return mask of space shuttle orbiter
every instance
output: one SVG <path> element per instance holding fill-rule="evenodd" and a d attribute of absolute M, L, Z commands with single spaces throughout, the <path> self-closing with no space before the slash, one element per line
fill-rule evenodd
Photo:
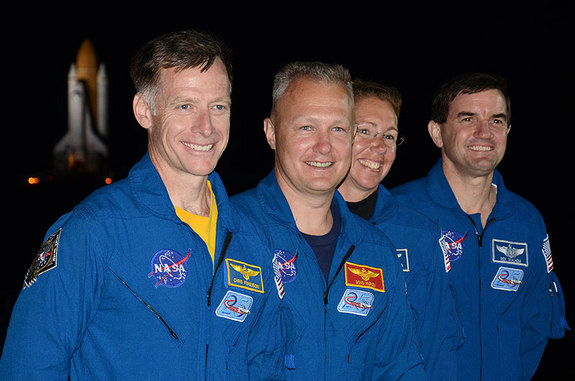
<path fill-rule="evenodd" d="M 98 66 L 93 45 L 90 40 L 84 40 L 79 49 L 75 63 L 71 64 L 68 74 L 68 130 L 64 137 L 56 144 L 53 151 L 56 170 L 61 172 L 70 170 L 94 173 L 100 171 L 108 155 L 108 150 L 103 140 L 107 134 L 107 78 L 104 63 Z"/>

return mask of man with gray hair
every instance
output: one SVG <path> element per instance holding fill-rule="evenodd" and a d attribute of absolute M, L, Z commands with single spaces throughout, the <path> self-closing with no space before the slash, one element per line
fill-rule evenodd
<path fill-rule="evenodd" d="M 296 62 L 287 65 L 276 75 L 273 88 L 273 103 L 270 117 L 264 120 L 264 130 L 268 144 L 275 152 L 274 170 L 253 189 L 232 197 L 232 202 L 256 219 L 261 230 L 268 234 L 274 253 L 273 260 L 277 290 L 286 307 L 282 310 L 288 342 L 284 363 L 287 369 L 287 379 L 305 380 L 426 380 L 422 359 L 418 351 L 413 317 L 406 298 L 404 279 L 400 264 L 388 239 L 381 231 L 351 213 L 336 189 L 349 170 L 355 129 L 353 96 L 350 74 L 345 67 L 317 62 Z"/>
<path fill-rule="evenodd" d="M 95 192 L 50 227 L 45 240 L 25 278 L 24 287 L 14 308 L 0 364 L 0 378 L 7 380 L 224 380 L 268 380 L 281 378 L 283 340 L 278 329 L 280 298 L 268 287 L 273 284 L 272 251 L 249 218 L 231 206 L 222 182 L 214 169 L 228 142 L 230 123 L 231 65 L 225 47 L 212 37 L 192 30 L 162 35 L 148 43 L 133 58 L 131 72 L 137 91 L 133 103 L 134 117 L 148 133 L 148 152 L 131 170 L 128 177 Z"/>

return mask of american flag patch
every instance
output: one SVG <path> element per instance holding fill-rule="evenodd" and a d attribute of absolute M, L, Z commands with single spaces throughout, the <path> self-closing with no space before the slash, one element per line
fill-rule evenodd
<path fill-rule="evenodd" d="M 546 262 L 547 268 L 547 272 L 550 273 L 553 269 L 554 267 L 553 262 L 550 245 L 549 240 L 549 236 L 547 235 L 543 242 L 543 244 L 542 251 Z"/>
<path fill-rule="evenodd" d="M 274 260 L 272 264 L 273 265 L 274 275 L 274 279 L 276 284 L 277 292 L 278 290 L 278 295 L 280 299 L 284 299 L 283 298 L 285 294 L 283 283 L 281 276 L 281 271 L 279 270 L 279 266 L 278 262 Z"/>

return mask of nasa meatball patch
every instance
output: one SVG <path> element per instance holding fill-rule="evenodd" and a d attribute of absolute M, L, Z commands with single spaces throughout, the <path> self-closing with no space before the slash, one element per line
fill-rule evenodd
<path fill-rule="evenodd" d="M 48 237 L 42 245 L 33 262 L 27 272 L 24 281 L 24 288 L 29 287 L 36 281 L 39 275 L 57 267 L 57 254 L 59 241 L 62 229 L 60 229 Z"/>
<path fill-rule="evenodd" d="M 191 252 L 190 248 L 185 256 L 174 250 L 161 250 L 156 253 L 152 259 L 151 264 L 151 271 L 148 275 L 148 278 L 153 278 L 155 281 L 155 287 L 163 286 L 169 288 L 175 288 L 181 286 L 186 280 L 188 273 L 188 266 L 187 262 Z"/>

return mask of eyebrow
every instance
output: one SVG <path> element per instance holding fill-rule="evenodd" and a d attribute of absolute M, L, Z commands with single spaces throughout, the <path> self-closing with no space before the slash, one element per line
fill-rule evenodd
<path fill-rule="evenodd" d="M 500 114 L 495 114 L 490 117 L 494 118 L 499 118 L 507 120 L 507 114 L 503 113 L 498 113 Z"/>
<path fill-rule="evenodd" d="M 474 116 L 478 114 L 473 112 L 468 112 L 462 111 L 464 112 L 460 112 L 455 116 L 458 118 L 466 116 Z M 504 113 L 499 113 L 497 114 L 491 115 L 490 118 L 499 118 L 507 120 L 507 115 Z"/>

